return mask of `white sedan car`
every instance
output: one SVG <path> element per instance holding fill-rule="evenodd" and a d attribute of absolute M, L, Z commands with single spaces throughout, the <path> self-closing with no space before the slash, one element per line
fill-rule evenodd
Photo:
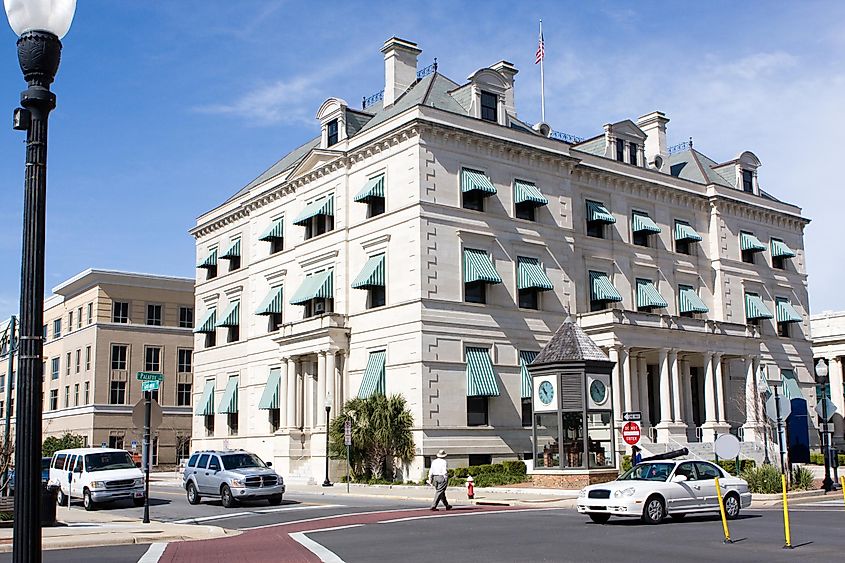
<path fill-rule="evenodd" d="M 706 461 L 684 460 L 662 460 L 641 463 L 629 470 L 614 481 L 602 484 L 591 485 L 581 490 L 577 502 L 578 513 L 586 514 L 596 523 L 606 523 L 612 515 L 628 517 L 640 517 L 646 523 L 657 524 L 663 521 L 667 515 L 677 519 L 683 518 L 686 514 L 720 512 L 714 478 L 718 478 L 727 518 L 733 519 L 738 516 L 741 508 L 747 508 L 752 501 L 746 480 L 729 475 L 719 467 Z"/>

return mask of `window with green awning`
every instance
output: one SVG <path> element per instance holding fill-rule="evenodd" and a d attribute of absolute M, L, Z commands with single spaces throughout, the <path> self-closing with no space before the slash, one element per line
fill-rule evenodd
<path fill-rule="evenodd" d="M 771 254 L 773 258 L 791 258 L 796 256 L 795 252 L 781 240 L 772 238 L 771 241 Z"/>
<path fill-rule="evenodd" d="M 268 378 L 258 404 L 260 410 L 280 409 L 280 392 L 281 372 L 281 368 L 271 368 Z"/>
<path fill-rule="evenodd" d="M 701 236 L 697 232 L 689 223 L 679 220 L 675 220 L 675 241 L 691 241 L 698 242 L 703 240 Z"/>
<path fill-rule="evenodd" d="M 521 398 L 526 399 L 532 398 L 533 393 L 532 384 L 532 380 L 527 366 L 532 363 L 538 354 L 536 351 L 519 351 L 521 382 Z"/>
<path fill-rule="evenodd" d="M 802 392 L 798 381 L 793 370 L 788 369 L 781 370 L 783 386 L 783 394 L 788 400 L 797 399 L 804 399 L 806 400 Z"/>
<path fill-rule="evenodd" d="M 742 231 L 740 234 L 740 247 L 742 251 L 761 252 L 766 250 L 766 246 L 755 236 L 751 233 Z"/>
<path fill-rule="evenodd" d="M 291 304 L 298 305 L 303 305 L 313 299 L 333 299 L 333 270 L 330 269 L 307 275 L 301 285 L 294 294 L 290 301 Z"/>
<path fill-rule="evenodd" d="M 589 271 L 590 289 L 591 292 L 590 297 L 591 301 L 602 302 L 618 302 L 622 301 L 622 296 L 613 285 L 607 274 L 596 271 Z"/>
<path fill-rule="evenodd" d="M 217 327 L 235 327 L 239 326 L 239 309 L 240 301 L 234 301 L 229 304 L 227 308 L 221 316 L 219 321 L 214 325 Z"/>
<path fill-rule="evenodd" d="M 467 397 L 482 397 L 499 396 L 500 392 L 495 371 L 487 348 L 466 347 L 466 356 Z"/>
<path fill-rule="evenodd" d="M 755 293 L 745 292 L 746 319 L 750 321 L 754 321 L 762 319 L 772 319 L 773 316 L 759 295 Z"/>
<path fill-rule="evenodd" d="M 586 200 L 587 218 L 587 222 L 596 222 L 608 224 L 612 224 L 616 222 L 616 220 L 612 213 L 600 202 L 590 200 Z"/>
<path fill-rule="evenodd" d="M 241 258 L 241 238 L 236 238 L 231 241 L 229 246 L 225 252 L 219 257 L 223 259 Z"/>
<path fill-rule="evenodd" d="M 272 242 L 272 241 L 284 238 L 284 224 L 283 217 L 272 220 L 270 224 L 261 234 L 258 239 L 260 241 L 267 241 Z"/>
<path fill-rule="evenodd" d="M 632 232 L 637 233 L 657 234 L 661 233 L 661 229 L 645 212 L 635 212 L 632 213 Z"/>
<path fill-rule="evenodd" d="M 383 287 L 385 284 L 385 258 L 384 254 L 378 254 L 369 258 L 362 269 L 352 283 L 351 287 L 357 289 L 367 289 L 373 287 Z"/>
<path fill-rule="evenodd" d="M 197 416 L 209 416 L 214 415 L 214 405 L 215 383 L 215 379 L 206 380 L 202 395 L 196 409 L 195 414 Z"/>
<path fill-rule="evenodd" d="M 311 219 L 318 216 L 334 216 L 333 194 L 326 197 L 316 200 L 306 205 L 302 212 L 294 219 L 293 224 L 298 225 L 304 225 Z"/>
<path fill-rule="evenodd" d="M 461 189 L 462 193 L 472 192 L 474 191 L 481 192 L 486 195 L 492 195 L 497 193 L 496 189 L 489 178 L 481 171 L 465 168 L 461 172 Z"/>
<path fill-rule="evenodd" d="M 493 264 L 491 257 L 483 250 L 471 249 L 464 249 L 464 282 L 467 283 L 481 282 L 493 284 L 502 283 L 502 279 L 497 272 Z"/>
<path fill-rule="evenodd" d="M 222 414 L 234 414 L 238 413 L 238 394 L 239 376 L 229 376 L 227 383 L 219 405 L 218 412 Z"/>
<path fill-rule="evenodd" d="M 216 307 L 211 307 L 206 313 L 201 321 L 193 331 L 195 333 L 211 333 L 215 332 L 216 324 Z"/>
<path fill-rule="evenodd" d="M 197 268 L 211 269 L 216 268 L 217 264 L 218 252 L 218 248 L 212 248 L 209 252 L 204 259 L 203 259 L 197 264 Z"/>
<path fill-rule="evenodd" d="M 669 306 L 666 300 L 662 297 L 654 284 L 650 279 L 636 279 L 637 299 L 637 308 L 643 310 L 650 310 L 654 308 L 665 308 Z"/>
<path fill-rule="evenodd" d="M 277 286 L 271 288 L 256 310 L 255 315 L 265 315 L 282 314 L 283 310 L 283 290 L 282 286 Z"/>
<path fill-rule="evenodd" d="M 785 298 L 776 298 L 776 319 L 778 323 L 787 323 L 802 322 L 802 317 L 792 305 L 789 299 Z"/>
<path fill-rule="evenodd" d="M 681 314 L 688 313 L 705 313 L 709 312 L 709 309 L 692 286 L 684 285 L 679 285 L 679 310 Z"/>
<path fill-rule="evenodd" d="M 553 289 L 553 284 L 546 274 L 538 259 L 523 257 L 517 257 L 517 289 L 521 290 L 526 289 L 535 289 L 545 291 Z"/>
<path fill-rule="evenodd" d="M 530 204 L 534 206 L 541 206 L 548 205 L 548 199 L 542 194 L 534 183 L 516 179 L 514 181 L 514 204 Z"/>
<path fill-rule="evenodd" d="M 386 351 L 382 350 L 370 352 L 367 365 L 363 375 L 362 382 L 359 389 L 358 398 L 365 399 L 375 394 L 379 394 L 384 395 L 386 391 Z"/>
<path fill-rule="evenodd" d="M 385 178 L 384 174 L 380 174 L 367 180 L 363 187 L 354 198 L 354 202 L 367 202 L 374 198 L 385 198 Z"/>

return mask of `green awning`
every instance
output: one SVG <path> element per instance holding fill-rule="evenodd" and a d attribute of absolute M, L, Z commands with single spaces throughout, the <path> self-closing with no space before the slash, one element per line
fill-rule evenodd
<path fill-rule="evenodd" d="M 664 308 L 668 307 L 668 303 L 662 297 L 655 286 L 652 281 L 639 279 L 636 281 L 637 287 L 637 307 L 649 309 L 654 308 Z"/>
<path fill-rule="evenodd" d="M 553 285 L 537 259 L 521 257 L 518 257 L 517 272 L 517 289 L 538 289 L 544 291 L 553 289 Z"/>
<path fill-rule="evenodd" d="M 488 349 L 467 347 L 466 354 L 467 397 L 489 396 L 499 396 L 500 392 Z"/>
<path fill-rule="evenodd" d="M 284 238 L 284 233 L 283 224 L 284 226 L 283 218 L 279 218 L 272 221 L 270 225 L 262 232 L 258 239 L 261 241 L 271 241 Z"/>
<path fill-rule="evenodd" d="M 661 229 L 648 215 L 640 213 L 634 213 L 632 216 L 632 231 L 635 233 L 644 231 L 650 233 L 656 234 L 661 232 Z"/>
<path fill-rule="evenodd" d="M 214 414 L 214 407 L 215 383 L 214 378 L 206 381 L 201 398 L 197 406 L 195 413 L 196 416 L 208 416 Z"/>
<path fill-rule="evenodd" d="M 384 395 L 386 391 L 385 376 L 386 351 L 380 351 L 370 352 L 368 362 L 364 372 L 361 385 L 359 389 L 358 398 L 365 399 L 374 394 L 380 394 Z"/>
<path fill-rule="evenodd" d="M 783 395 L 787 397 L 789 400 L 796 399 L 805 399 L 793 370 L 786 369 L 781 370 L 783 383 Z"/>
<path fill-rule="evenodd" d="M 234 414 L 238 413 L 238 390 L 239 376 L 230 376 L 220 402 L 218 412 L 222 414 Z"/>
<path fill-rule="evenodd" d="M 225 259 L 236 258 L 240 258 L 241 254 L 241 240 L 242 239 L 238 238 L 233 240 L 228 248 L 225 253 L 220 256 L 220 258 Z"/>
<path fill-rule="evenodd" d="M 497 194 L 497 191 L 488 177 L 483 172 L 470 169 L 462 169 L 461 176 L 461 189 L 462 193 L 477 191 L 483 192 L 489 195 Z"/>
<path fill-rule="evenodd" d="M 379 254 L 370 257 L 359 274 L 352 283 L 351 287 L 357 289 L 367 289 L 371 287 L 381 287 L 385 286 L 385 277 L 384 254 Z"/>
<path fill-rule="evenodd" d="M 519 354 L 520 359 L 521 381 L 521 399 L 531 398 L 533 394 L 532 385 L 532 380 L 527 367 L 535 359 L 539 352 L 531 351 L 520 351 Z"/>
<path fill-rule="evenodd" d="M 758 295 L 751 293 L 745 293 L 746 316 L 747 320 L 766 319 L 774 318 L 772 314 Z"/>
<path fill-rule="evenodd" d="M 679 288 L 679 309 L 681 313 L 705 313 L 709 312 L 709 308 L 705 304 L 693 287 L 680 285 Z"/>
<path fill-rule="evenodd" d="M 304 210 L 297 216 L 293 222 L 296 225 L 303 225 L 312 218 L 320 215 L 331 216 L 334 214 L 333 200 L 333 196 L 327 196 L 329 197 L 322 198 L 307 204 Z"/>
<path fill-rule="evenodd" d="M 271 368 L 264 390 L 259 400 L 258 409 L 262 410 L 279 409 L 280 405 L 280 392 L 281 368 Z"/>
<path fill-rule="evenodd" d="M 606 274 L 599 272 L 589 271 L 591 294 L 591 301 L 605 301 L 618 302 L 622 301 L 622 297 L 612 283 Z"/>
<path fill-rule="evenodd" d="M 782 241 L 775 239 L 771 239 L 771 253 L 772 257 L 776 257 L 791 258 L 796 256 L 796 253 L 790 248 Z"/>
<path fill-rule="evenodd" d="M 481 250 L 471 249 L 464 249 L 464 283 L 481 282 L 495 284 L 503 282 L 495 268 L 489 255 L 485 252 Z"/>
<path fill-rule="evenodd" d="M 384 183 L 384 174 L 379 175 L 369 179 L 354 198 L 354 202 L 365 202 L 373 198 L 385 198 Z"/>
<path fill-rule="evenodd" d="M 750 250 L 755 252 L 766 251 L 766 246 L 756 238 L 753 234 L 745 232 L 740 232 L 740 246 L 741 250 L 745 251 Z"/>
<path fill-rule="evenodd" d="M 675 221 L 675 241 L 703 241 L 702 237 L 696 232 L 694 228 L 687 223 L 680 221 Z"/>
<path fill-rule="evenodd" d="M 526 203 L 530 203 L 536 206 L 548 205 L 548 200 L 539 190 L 534 183 L 518 180 L 514 180 L 514 200 L 515 204 Z"/>
<path fill-rule="evenodd" d="M 209 252 L 205 259 L 201 260 L 197 265 L 197 268 L 213 268 L 217 266 L 217 260 L 218 250 L 215 248 Z"/>
<path fill-rule="evenodd" d="M 218 327 L 235 327 L 239 326 L 239 301 L 232 301 L 229 305 L 215 326 Z"/>
<path fill-rule="evenodd" d="M 603 204 L 595 201 L 588 200 L 586 201 L 587 215 L 587 222 L 600 222 L 610 224 L 617 222 L 615 218 Z"/>
<path fill-rule="evenodd" d="M 270 289 L 266 297 L 262 301 L 255 312 L 256 315 L 262 315 L 281 314 L 283 311 L 283 289 L 281 286 L 277 286 Z"/>
<path fill-rule="evenodd" d="M 291 298 L 290 303 L 296 305 L 302 305 L 313 299 L 322 298 L 328 299 L 333 298 L 333 270 L 327 270 L 307 276 L 302 284 Z"/>
<path fill-rule="evenodd" d="M 216 325 L 216 307 L 211 307 L 206 313 L 202 320 L 193 331 L 195 333 L 214 333 Z"/>
<path fill-rule="evenodd" d="M 801 316 L 792 305 L 790 301 L 786 299 L 776 299 L 776 318 L 778 323 L 785 323 L 800 322 L 803 320 Z"/>

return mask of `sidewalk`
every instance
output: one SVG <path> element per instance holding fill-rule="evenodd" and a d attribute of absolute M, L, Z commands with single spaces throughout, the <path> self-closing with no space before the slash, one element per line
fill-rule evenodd
<path fill-rule="evenodd" d="M 212 539 L 228 535 L 235 535 L 240 532 L 228 530 L 215 526 L 180 524 L 154 522 L 144 524 L 134 519 L 116 516 L 103 512 L 87 512 L 80 508 L 70 510 L 59 507 L 58 512 L 59 526 L 42 528 L 42 545 L 44 550 L 129 544 L 142 544 L 188 540 Z M 0 552 L 10 552 L 12 548 L 12 527 L 0 528 Z"/>

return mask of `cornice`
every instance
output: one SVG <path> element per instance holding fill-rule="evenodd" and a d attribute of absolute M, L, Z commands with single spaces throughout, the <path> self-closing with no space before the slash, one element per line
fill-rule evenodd
<path fill-rule="evenodd" d="M 665 204 L 691 208 L 701 211 L 707 211 L 707 196 L 684 190 L 682 187 L 657 184 L 645 178 L 638 178 L 603 169 L 589 168 L 587 164 L 581 163 L 573 172 L 573 177 L 579 180 L 591 188 L 604 188 L 610 192 L 623 193 Z"/>
<path fill-rule="evenodd" d="M 711 209 L 717 210 L 720 214 L 726 212 L 734 216 L 774 226 L 781 229 L 788 229 L 800 231 L 811 221 L 805 218 L 783 212 L 756 206 L 720 195 L 713 195 L 708 198 Z"/>

